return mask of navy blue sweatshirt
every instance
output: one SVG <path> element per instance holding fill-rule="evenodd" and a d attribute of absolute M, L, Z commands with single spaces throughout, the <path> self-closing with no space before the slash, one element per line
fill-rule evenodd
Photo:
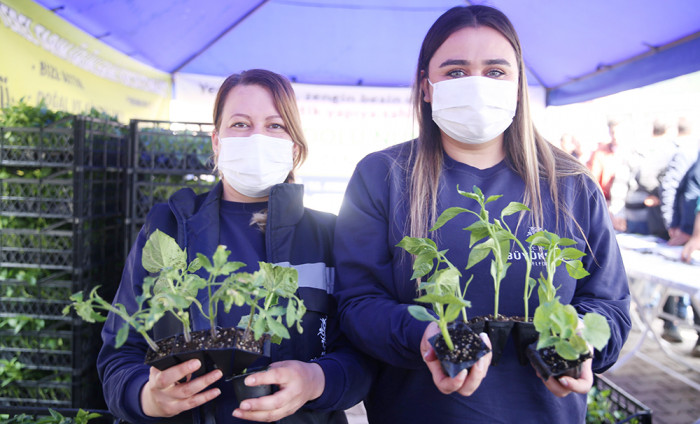
<path fill-rule="evenodd" d="M 427 324 L 413 318 L 407 310 L 417 296 L 416 282 L 411 280 L 411 260 L 397 244 L 407 233 L 408 171 L 414 166 L 409 160 L 410 141 L 369 155 L 359 163 L 349 183 L 337 221 L 334 250 L 337 274 L 336 290 L 342 329 L 356 347 L 383 361 L 376 381 L 365 404 L 371 423 L 547 423 L 584 423 L 587 396 L 574 393 L 560 399 L 549 392 L 530 365 L 520 366 L 511 337 L 498 364 L 491 368 L 473 396 L 445 395 L 438 391 L 420 354 L 419 345 Z M 570 219 L 563 220 L 564 229 L 555 230 L 552 201 L 543 183 L 544 229 L 574 238 L 577 248 L 588 253 L 582 260 L 591 275 L 576 282 L 561 266 L 555 277 L 562 303 L 571 303 L 580 314 L 595 311 L 605 316 L 613 332 L 605 349 L 595 352 L 594 371 L 602 372 L 614 363 L 630 329 L 628 282 L 603 196 L 592 179 L 582 175 L 561 179 L 562 193 L 566 206 L 582 229 L 590 248 Z M 468 192 L 476 184 L 486 195 L 504 195 L 488 205 L 490 216 L 497 216 L 510 201 L 523 201 L 524 182 L 504 161 L 490 168 L 481 170 L 455 161 L 445 154 L 438 198 L 438 214 L 449 207 L 458 206 L 479 211 L 477 203 L 458 194 L 457 187 Z M 465 212 L 431 235 L 441 250 L 448 249 L 447 257 L 462 273 L 462 285 L 473 274 L 466 296 L 472 306 L 467 311 L 470 317 L 494 313 L 494 286 L 489 272 L 490 260 L 485 260 L 465 272 L 469 250 L 469 232 L 462 230 L 477 218 Z M 523 298 L 525 263 L 518 250 L 512 250 L 511 266 L 500 288 L 500 315 L 524 316 Z M 516 234 L 523 244 L 528 235 L 536 231 L 525 219 Z M 545 271 L 543 260 L 535 260 L 531 275 L 536 276 Z M 536 292 L 529 301 L 530 315 L 538 305 Z M 518 215 L 505 219 L 512 230 L 517 227 Z"/>
<path fill-rule="evenodd" d="M 221 203 L 222 183 L 218 183 L 211 192 L 197 196 L 189 189 L 180 190 L 169 199 L 169 203 L 156 205 L 151 211 L 129 255 L 115 301 L 124 304 L 128 311 L 134 311 L 146 272 L 141 264 L 141 252 L 149 235 L 158 229 L 174 237 L 187 251 L 189 263 L 199 252 L 210 258 L 219 244 L 226 244 L 232 255 L 228 258 L 246 263 L 249 271 L 255 271 L 259 260 L 294 267 L 299 273 L 298 296 L 304 301 L 307 311 L 302 321 L 303 335 L 291 328 L 291 338 L 278 345 L 272 344 L 271 361 L 291 359 L 317 362 L 324 371 L 326 386 L 321 397 L 309 403 L 291 416 L 283 419 L 281 423 L 346 423 L 344 410 L 361 401 L 368 391 L 375 368 L 373 361 L 350 346 L 339 330 L 332 293 L 334 282 L 333 258 L 331 252 L 335 216 L 304 208 L 302 202 L 303 186 L 295 184 L 279 184 L 273 187 L 269 198 L 266 230 L 263 241 L 256 229 L 248 227 L 248 220 L 262 204 L 237 205 Z M 143 363 L 147 345 L 141 336 L 131 329 L 126 344 L 118 349 L 114 348 L 116 334 L 124 323 L 119 317 L 110 314 L 102 332 L 103 346 L 98 357 L 97 366 L 104 390 L 106 402 L 112 414 L 131 423 L 178 422 L 200 423 L 205 415 L 216 414 L 216 423 L 237 423 L 244 422 L 230 415 L 237 405 L 230 383 L 221 380 L 216 384 L 223 392 L 215 400 L 192 412 L 186 412 L 173 419 L 150 418 L 144 415 L 140 403 L 140 393 L 149 376 L 149 367 Z M 223 327 L 237 326 L 240 316 L 248 312 L 234 306 L 229 314 L 219 313 L 216 324 Z M 154 329 L 156 339 L 182 331 L 174 326 L 160 320 Z M 191 311 L 193 330 L 208 329 L 209 323 L 194 306 Z M 197 294 L 201 303 L 206 304 L 206 289 Z M 228 214 L 222 221 L 221 214 Z"/>

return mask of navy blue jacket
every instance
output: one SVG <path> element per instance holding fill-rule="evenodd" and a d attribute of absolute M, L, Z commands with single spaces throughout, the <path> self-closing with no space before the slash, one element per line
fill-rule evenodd
<path fill-rule="evenodd" d="M 332 295 L 334 280 L 334 264 L 331 252 L 335 215 L 303 208 L 303 186 L 295 184 L 278 184 L 272 188 L 268 203 L 268 215 L 265 236 L 267 262 L 293 266 L 299 273 L 298 296 L 303 299 L 308 311 L 302 320 L 303 334 L 290 330 L 292 337 L 278 345 L 272 344 L 271 361 L 290 359 L 317 362 L 322 368 L 327 382 L 322 396 L 280 422 L 287 423 L 346 423 L 344 410 L 361 401 L 369 389 L 373 373 L 372 364 L 366 357 L 350 347 L 340 333 L 335 314 L 336 307 Z M 219 182 L 210 192 L 198 196 L 189 188 L 176 192 L 166 204 L 157 204 L 151 211 L 128 257 L 121 283 L 114 301 L 123 304 L 130 312 L 136 308 L 135 297 L 141 293 L 141 286 L 146 273 L 141 264 L 141 252 L 149 235 L 158 229 L 174 237 L 187 250 L 189 262 L 199 253 L 211 257 L 219 243 L 219 209 L 223 184 Z M 217 423 L 243 421 L 232 417 L 231 413 L 237 404 L 227 383 L 218 382 L 223 394 L 196 413 L 186 412 L 174 419 L 156 419 L 145 416 L 140 408 L 140 392 L 149 375 L 149 367 L 143 363 L 147 346 L 142 337 L 132 330 L 125 345 L 118 349 L 114 348 L 116 333 L 124 321 L 110 314 L 102 332 L 103 346 L 99 354 L 97 365 L 108 407 L 113 414 L 131 423 L 174 422 L 206 422 L 202 417 L 212 413 L 203 412 L 212 402 L 216 404 Z M 229 314 L 219 314 L 217 324 L 222 327 L 234 327 L 242 311 L 233 311 Z M 208 321 L 193 307 L 191 311 L 193 330 L 210 328 Z M 154 329 L 156 339 L 178 332 L 176 327 L 168 328 L 168 321 Z M 200 301 L 206 300 L 206 290 L 198 294 Z"/>
<path fill-rule="evenodd" d="M 673 210 L 673 218 L 671 224 L 672 228 L 676 227 L 681 229 L 685 234 L 692 234 L 695 220 L 697 200 L 700 195 L 700 155 L 684 176 L 681 181 L 676 192 Z"/>
<path fill-rule="evenodd" d="M 407 234 L 408 206 L 408 175 L 414 165 L 410 160 L 410 143 L 405 143 L 369 155 L 359 163 L 349 183 L 337 222 L 334 248 L 337 274 L 336 290 L 343 331 L 358 348 L 381 360 L 380 372 L 365 404 L 370 423 L 471 423 L 584 423 L 587 397 L 576 393 L 558 399 L 542 383 L 532 366 L 519 364 L 511 337 L 498 364 L 491 367 L 475 393 L 467 397 L 458 394 L 444 395 L 438 391 L 420 354 L 419 344 L 428 323 L 416 320 L 407 311 L 418 295 L 416 281 L 412 279 L 412 259 L 396 244 Z M 545 229 L 576 240 L 575 247 L 588 253 L 582 260 L 590 275 L 577 281 L 569 276 L 562 265 L 554 277 L 561 303 L 571 303 L 580 314 L 596 311 L 606 318 L 611 328 L 610 342 L 600 351 L 595 351 L 593 370 L 601 373 L 615 362 L 630 330 L 628 282 L 604 197 L 594 181 L 584 175 L 561 178 L 561 197 L 571 215 L 561 220 L 559 232 L 555 225 L 554 208 L 545 183 L 542 198 Z M 486 206 L 493 218 L 512 201 L 523 202 L 524 182 L 505 160 L 489 169 L 478 169 L 456 161 L 445 154 L 438 196 L 438 214 L 450 207 L 463 207 L 479 211 L 477 203 L 458 194 L 457 187 L 468 192 L 476 184 L 486 195 L 504 195 Z M 472 303 L 467 312 L 470 317 L 492 314 L 494 310 L 494 287 L 490 272 L 490 260 L 485 260 L 465 271 L 469 254 L 469 233 L 463 230 L 477 218 L 464 212 L 430 235 L 462 274 L 462 285 L 473 275 L 465 297 Z M 499 313 L 508 316 L 524 316 L 525 259 L 517 248 L 511 251 L 510 266 L 500 288 Z M 527 216 L 519 226 L 517 214 L 504 218 L 511 229 L 517 228 L 517 237 L 525 246 L 527 237 L 538 229 L 532 227 Z M 533 262 L 532 277 L 544 272 L 543 257 Z M 529 300 L 529 314 L 533 314 L 538 302 L 536 292 Z"/>

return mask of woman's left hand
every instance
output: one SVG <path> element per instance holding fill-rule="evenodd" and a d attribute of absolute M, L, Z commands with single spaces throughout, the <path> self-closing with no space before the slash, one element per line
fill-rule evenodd
<path fill-rule="evenodd" d="M 544 381 L 545 386 L 555 395 L 558 397 L 564 397 L 571 393 L 576 393 L 585 394 L 589 392 L 593 384 L 592 358 L 582 363 L 582 369 L 580 377 L 577 379 L 570 377 L 559 377 L 561 378 L 550 377 L 548 380 Z"/>
<path fill-rule="evenodd" d="M 468 370 L 462 370 L 458 375 L 453 378 L 448 377 L 443 370 L 435 351 L 428 340 L 434 335 L 440 332 L 439 328 L 435 322 L 431 322 L 426 329 L 420 344 L 420 349 L 423 359 L 432 375 L 433 381 L 435 385 L 442 394 L 450 394 L 456 392 L 463 396 L 471 396 L 477 389 L 486 375 L 492 358 L 492 351 L 483 356 Z M 485 333 L 481 333 L 480 336 L 484 342 L 490 349 L 491 345 L 490 341 Z"/>
<path fill-rule="evenodd" d="M 308 363 L 292 360 L 273 363 L 267 371 L 256 373 L 245 378 L 245 385 L 252 386 L 267 384 L 273 384 L 279 386 L 279 390 L 273 394 L 259 398 L 243 400 L 233 413 L 235 417 L 247 420 L 263 422 L 270 422 L 279 420 L 294 413 L 307 402 L 321 396 L 325 387 L 325 376 L 321 367 L 315 363 Z"/>

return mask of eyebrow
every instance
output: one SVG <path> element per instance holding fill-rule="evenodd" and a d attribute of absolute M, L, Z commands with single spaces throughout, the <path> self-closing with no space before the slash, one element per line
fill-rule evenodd
<path fill-rule="evenodd" d="M 243 113 L 235 113 L 231 115 L 230 115 L 229 119 L 236 117 L 242 117 L 250 120 L 252 118 L 248 115 Z M 265 118 L 265 120 L 278 119 L 276 118 L 282 119 L 281 115 L 270 115 Z"/>
<path fill-rule="evenodd" d="M 465 60 L 461 59 L 448 59 L 439 65 L 440 68 L 448 66 L 458 65 L 462 66 L 466 66 L 470 65 L 470 61 Z M 507 60 L 503 59 L 491 59 L 484 61 L 484 65 L 498 65 L 513 66 Z"/>

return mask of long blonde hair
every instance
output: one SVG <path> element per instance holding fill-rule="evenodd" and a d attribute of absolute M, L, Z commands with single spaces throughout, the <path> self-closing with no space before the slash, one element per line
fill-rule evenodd
<path fill-rule="evenodd" d="M 412 96 L 414 108 L 419 127 L 419 138 L 412 144 L 411 159 L 415 160 L 409 178 L 410 203 L 409 210 L 409 234 L 414 237 L 426 237 L 429 228 L 433 226 L 437 218 L 437 199 L 440 175 L 443 163 L 443 151 L 439 127 L 433 122 L 431 104 L 425 101 L 421 86 L 422 79 L 427 77 L 429 63 L 435 52 L 451 34 L 466 27 L 488 26 L 498 31 L 510 42 L 516 54 L 519 76 L 518 99 L 516 112 L 512 123 L 504 134 L 504 147 L 509 164 L 525 183 L 524 203 L 530 207 L 532 224 L 542 228 L 543 218 L 540 179 L 546 180 L 555 206 L 556 225 L 559 226 L 559 216 L 563 209 L 561 204 L 557 179 L 562 176 L 588 173 L 587 169 L 579 162 L 545 140 L 536 130 L 531 119 L 526 75 L 520 42 L 512 24 L 502 12 L 487 6 L 474 5 L 453 7 L 439 17 L 427 33 L 420 50 Z"/>

